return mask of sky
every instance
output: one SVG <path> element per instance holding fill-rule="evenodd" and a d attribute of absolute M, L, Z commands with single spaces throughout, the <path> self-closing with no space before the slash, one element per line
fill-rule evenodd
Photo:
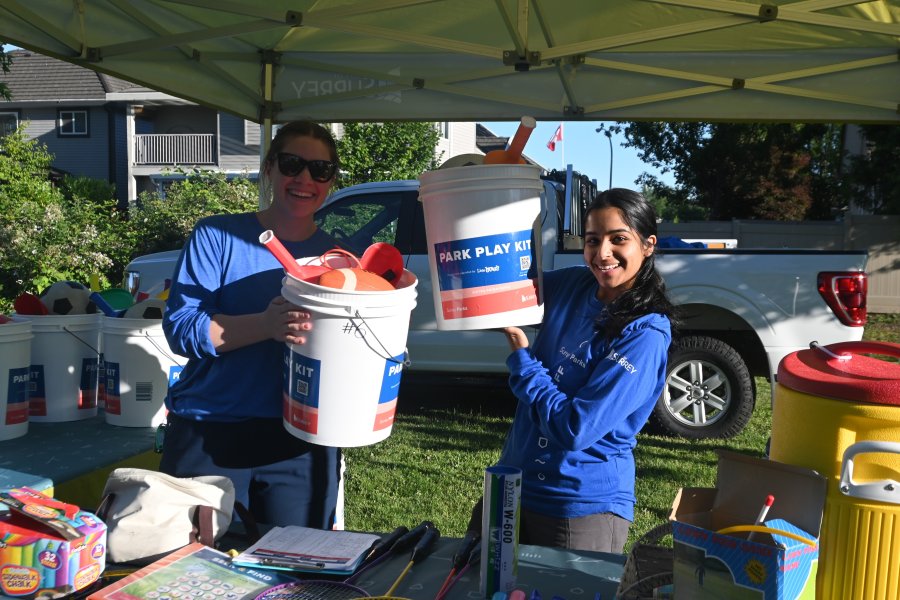
<path fill-rule="evenodd" d="M 562 142 L 557 142 L 555 151 L 548 150 L 547 143 L 554 135 L 561 122 L 553 121 L 539 121 L 526 144 L 524 153 L 546 169 L 564 169 L 567 164 L 573 164 L 573 169 L 597 181 L 598 189 L 607 189 L 610 185 L 610 140 L 601 132 L 595 130 L 602 125 L 610 126 L 615 123 L 572 121 L 562 123 L 563 131 Z M 654 174 L 670 185 L 675 182 L 671 173 L 661 174 L 650 165 L 642 162 L 638 157 L 636 149 L 623 147 L 624 136 L 612 134 L 612 187 L 639 189 L 635 181 L 642 172 Z M 480 122 L 498 136 L 513 136 L 518 128 L 518 122 Z"/>

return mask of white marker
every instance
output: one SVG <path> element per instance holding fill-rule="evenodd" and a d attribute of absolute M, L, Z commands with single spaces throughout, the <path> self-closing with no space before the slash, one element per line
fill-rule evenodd
<path fill-rule="evenodd" d="M 770 494 L 766 498 L 765 502 L 760 511 L 757 518 L 756 517 L 755 525 L 763 525 L 766 516 L 769 510 L 774 502 L 774 496 Z M 756 532 L 751 531 L 747 539 L 751 540 Z"/>

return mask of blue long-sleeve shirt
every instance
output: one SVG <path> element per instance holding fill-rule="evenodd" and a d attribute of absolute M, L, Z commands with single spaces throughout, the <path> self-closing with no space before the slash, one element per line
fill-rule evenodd
<path fill-rule="evenodd" d="M 604 304 L 595 297 L 599 286 L 587 267 L 575 267 L 544 273 L 545 312 L 541 329 L 532 347 L 512 353 L 507 361 L 511 388 L 519 402 L 499 463 L 523 469 L 522 503 L 528 510 L 566 519 L 609 511 L 633 521 L 635 468 L 633 454 L 638 431 L 642 428 L 662 390 L 671 335 L 669 319 L 661 314 L 648 314 L 632 322 L 609 344 L 594 323 Z"/>
<path fill-rule="evenodd" d="M 219 354 L 214 347 L 209 332 L 210 320 L 214 314 L 239 315 L 263 312 L 272 299 L 280 295 L 284 273 L 282 266 L 266 247 L 259 242 L 259 236 L 264 230 L 254 213 L 209 216 L 198 222 L 179 258 L 163 321 L 164 331 L 171 350 L 189 359 L 177 382 L 170 388 L 166 403 L 168 410 L 187 419 L 217 421 L 236 421 L 259 417 L 280 418 L 282 414 L 284 344 L 270 339 Z M 281 242 L 294 258 L 317 256 L 337 246 L 337 242 L 320 229 L 310 238 L 302 242 Z"/>

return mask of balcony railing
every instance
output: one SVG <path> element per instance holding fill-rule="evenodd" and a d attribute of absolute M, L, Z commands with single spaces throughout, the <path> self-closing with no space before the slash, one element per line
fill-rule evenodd
<path fill-rule="evenodd" d="M 135 138 L 135 164 L 140 165 L 217 165 L 217 158 L 215 134 L 137 134 Z"/>

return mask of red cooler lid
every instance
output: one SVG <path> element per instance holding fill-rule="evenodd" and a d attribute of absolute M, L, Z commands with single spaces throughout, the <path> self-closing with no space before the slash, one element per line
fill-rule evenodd
<path fill-rule="evenodd" d="M 792 353 L 782 360 L 778 369 L 778 383 L 796 391 L 812 395 L 863 403 L 893 405 L 900 405 L 900 363 L 866 355 L 871 354 L 900 358 L 900 345 L 891 343 L 858 341 L 837 343 L 825 346 L 814 345 L 809 349 Z"/>

